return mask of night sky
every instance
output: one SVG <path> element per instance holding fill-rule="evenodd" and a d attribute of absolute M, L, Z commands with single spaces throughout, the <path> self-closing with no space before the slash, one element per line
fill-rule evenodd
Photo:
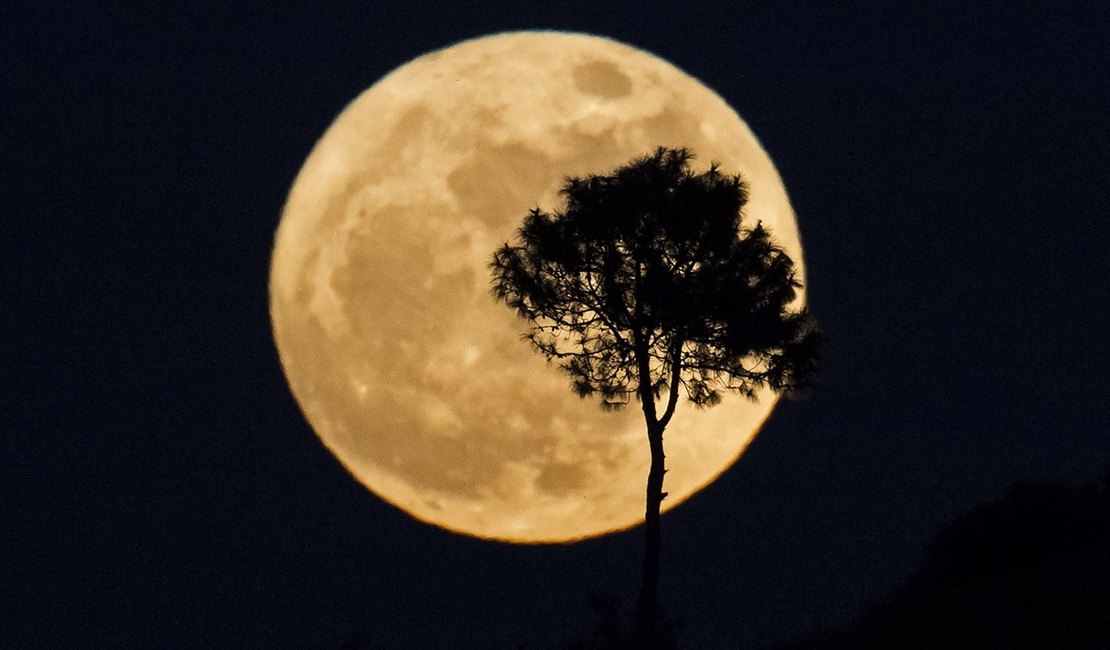
<path fill-rule="evenodd" d="M 424 52 L 488 33 L 534 27 L 606 35 L 663 57 L 715 89 L 746 119 L 776 163 L 792 198 L 805 246 L 810 302 L 827 338 L 821 386 L 810 400 L 782 404 L 741 460 L 714 484 L 665 517 L 661 598 L 691 647 L 718 648 L 764 643 L 848 619 L 907 578 L 941 525 L 1023 480 L 1090 481 L 1110 469 L 1110 438 L 1106 426 L 1110 255 L 1108 11 L 1084 3 L 1018 2 L 930 11 L 928 3 L 812 8 L 774 3 L 671 3 L 667 10 L 599 3 L 306 3 L 298 10 L 269 2 L 23 3 L 0 4 L 3 95 L 0 387 L 0 647 L 338 647 L 357 636 L 374 648 L 543 647 L 591 628 L 590 592 L 610 592 L 630 603 L 638 587 L 641 529 L 566 546 L 512 546 L 462 537 L 417 522 L 360 487 L 316 439 L 287 388 L 271 336 L 266 289 L 272 240 L 287 192 L 312 145 L 346 104 L 385 73 Z"/>

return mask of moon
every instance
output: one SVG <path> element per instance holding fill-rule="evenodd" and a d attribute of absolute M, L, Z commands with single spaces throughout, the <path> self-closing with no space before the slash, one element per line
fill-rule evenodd
<path fill-rule="evenodd" d="M 312 150 L 291 188 L 275 238 L 269 286 L 273 336 L 291 391 L 316 434 L 352 475 L 375 494 L 421 521 L 469 536 L 520 543 L 570 542 L 625 529 L 642 522 L 649 453 L 641 411 L 634 407 L 613 413 L 573 394 L 568 377 L 520 340 L 526 325 L 491 296 L 488 263 L 495 248 L 512 238 L 531 207 L 561 208 L 558 193 L 566 176 L 607 172 L 660 146 L 692 148 L 697 169 L 717 161 L 727 173 L 741 173 L 751 185 L 744 223 L 762 222 L 800 267 L 803 255 L 793 211 L 775 165 L 737 113 L 712 90 L 671 64 L 640 49 L 598 36 L 559 32 L 510 32 L 465 41 L 411 60 L 378 81 L 344 109 Z M 708 411 L 681 404 L 666 432 L 667 473 L 665 511 L 678 505 L 733 465 L 773 409 L 776 396 L 765 390 L 754 402 L 735 395 Z"/>

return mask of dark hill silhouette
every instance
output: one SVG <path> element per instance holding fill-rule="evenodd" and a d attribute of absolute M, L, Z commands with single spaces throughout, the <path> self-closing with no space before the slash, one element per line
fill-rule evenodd
<path fill-rule="evenodd" d="M 1101 482 L 1079 486 L 1057 483 L 1024 483 L 1016 485 L 1003 498 L 962 514 L 942 529 L 930 545 L 923 567 L 885 600 L 840 630 L 812 632 L 804 638 L 768 646 L 763 650 L 1110 650 L 1110 471 Z M 589 601 L 599 617 L 590 631 L 573 635 L 555 646 L 541 646 L 561 650 L 682 650 L 683 625 L 661 613 L 655 632 L 646 640 L 635 624 L 634 610 L 623 608 L 616 597 L 596 592 Z M 349 636 L 343 648 L 376 648 L 359 629 Z M 719 648 L 736 647 L 723 640 Z"/>
<path fill-rule="evenodd" d="M 1096 484 L 1080 486 L 1053 483 L 1016 485 L 1004 498 L 963 514 L 942 530 L 930 546 L 925 566 L 884 602 L 841 631 L 814 633 L 801 640 L 773 646 L 773 650 L 962 649 L 1110 649 L 1110 479 Z"/>

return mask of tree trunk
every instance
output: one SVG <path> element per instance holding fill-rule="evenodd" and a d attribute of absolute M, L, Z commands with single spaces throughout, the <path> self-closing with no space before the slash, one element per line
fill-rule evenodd
<path fill-rule="evenodd" d="M 657 422 L 648 422 L 648 434 L 651 459 L 646 488 L 645 539 L 643 562 L 642 582 L 637 609 L 637 622 L 638 634 L 643 647 L 648 647 L 656 632 L 659 608 L 658 603 L 658 588 L 661 548 L 661 535 L 660 516 L 661 504 L 666 495 L 662 490 L 665 472 L 665 458 L 663 446 L 663 427 Z"/>

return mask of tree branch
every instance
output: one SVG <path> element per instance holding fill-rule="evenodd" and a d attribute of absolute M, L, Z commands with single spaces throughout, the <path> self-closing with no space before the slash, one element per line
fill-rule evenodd
<path fill-rule="evenodd" d="M 676 336 L 672 345 L 671 358 L 671 375 L 669 388 L 668 401 L 664 413 L 659 421 L 661 427 L 665 428 L 671 419 L 675 411 L 678 399 L 679 386 L 681 382 L 682 362 L 682 357 L 681 353 L 683 345 L 683 341 L 680 337 Z"/>

